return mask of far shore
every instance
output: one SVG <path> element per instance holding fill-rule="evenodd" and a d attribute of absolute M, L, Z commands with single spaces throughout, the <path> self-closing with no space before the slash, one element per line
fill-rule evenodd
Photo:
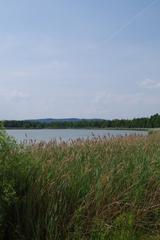
<path fill-rule="evenodd" d="M 160 130 L 160 129 L 150 128 L 4 128 L 7 130 L 119 130 L 134 131 L 151 131 L 149 130 L 153 131 L 151 130 L 155 131 Z"/>

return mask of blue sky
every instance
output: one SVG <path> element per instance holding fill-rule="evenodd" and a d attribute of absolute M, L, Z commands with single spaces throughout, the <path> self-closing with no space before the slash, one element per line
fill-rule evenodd
<path fill-rule="evenodd" d="M 50 117 L 57 118 L 67 117 L 102 118 L 110 119 L 115 118 L 128 118 L 146 116 L 159 112 L 160 106 L 160 16 L 160 0 L 111 0 L 20 0 L 1 0 L 0 6 L 0 119 L 24 119 Z"/>

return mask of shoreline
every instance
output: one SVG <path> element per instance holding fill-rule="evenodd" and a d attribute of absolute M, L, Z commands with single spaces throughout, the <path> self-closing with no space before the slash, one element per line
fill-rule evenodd
<path fill-rule="evenodd" d="M 156 131 L 159 129 L 149 128 L 5 128 L 5 130 L 117 130 L 122 131 L 120 130 L 125 131 L 125 130 L 128 131 L 145 131 L 147 132 L 151 130 L 152 131 Z"/>

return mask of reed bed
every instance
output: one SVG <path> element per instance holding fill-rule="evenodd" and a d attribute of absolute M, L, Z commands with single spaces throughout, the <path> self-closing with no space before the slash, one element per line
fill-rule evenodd
<path fill-rule="evenodd" d="M 0 136 L 0 239 L 5 240 L 97 240 L 160 240 L 160 134 L 151 134 L 148 136 L 135 136 L 111 138 L 94 138 L 91 140 L 79 140 L 67 142 L 60 142 L 52 141 L 48 143 L 34 143 L 27 145 L 23 144 L 19 145 L 12 139 L 8 138 L 3 131 Z"/>

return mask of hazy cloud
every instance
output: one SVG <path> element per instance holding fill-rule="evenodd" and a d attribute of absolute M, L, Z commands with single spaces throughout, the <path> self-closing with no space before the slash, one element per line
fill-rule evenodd
<path fill-rule="evenodd" d="M 10 101 L 21 101 L 28 100 L 29 98 L 29 94 L 23 92 L 17 89 L 0 89 L 0 96 L 3 100 Z"/>
<path fill-rule="evenodd" d="M 97 93 L 96 97 L 93 100 L 94 110 L 95 114 L 96 112 L 100 114 L 102 116 L 109 116 L 112 118 L 118 118 L 116 117 L 120 116 L 123 118 L 132 118 L 136 116 L 144 116 L 143 112 L 145 108 L 145 115 L 150 115 L 150 113 L 155 113 L 157 108 L 160 103 L 160 96 L 159 94 L 155 95 L 149 94 L 148 92 L 130 93 L 123 93 L 125 92 L 120 93 L 116 93 L 112 92 L 108 93 L 108 92 L 103 91 L 98 93 Z"/>
<path fill-rule="evenodd" d="M 160 88 L 160 82 L 154 80 L 147 78 L 149 79 L 147 79 L 142 82 L 141 82 L 140 86 L 141 86 L 147 89 L 155 89 Z"/>

